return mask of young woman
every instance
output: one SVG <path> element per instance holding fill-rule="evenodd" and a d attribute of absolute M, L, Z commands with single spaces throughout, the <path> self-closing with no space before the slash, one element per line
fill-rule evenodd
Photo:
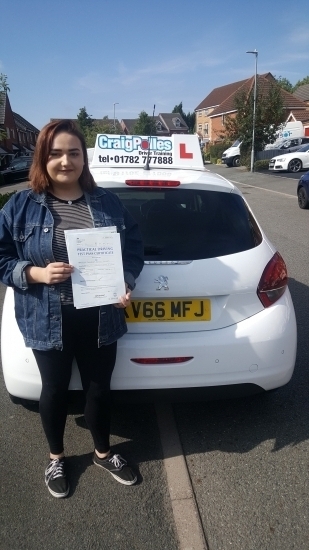
<path fill-rule="evenodd" d="M 67 413 L 68 390 L 73 358 L 76 358 L 86 399 L 85 418 L 93 438 L 95 448 L 93 458 L 94 464 L 108 471 L 118 481 L 127 485 L 135 484 L 137 477 L 121 456 L 111 452 L 109 440 L 110 430 L 110 382 L 116 358 L 117 340 L 127 331 L 123 309 L 129 305 L 131 291 L 143 266 L 143 245 L 137 225 L 115 194 L 96 186 L 88 167 L 86 144 L 82 135 L 70 120 L 48 123 L 39 134 L 30 175 L 30 190 L 25 190 L 13 195 L 0 212 L 0 280 L 5 284 L 14 288 L 16 320 L 27 346 L 32 348 L 42 378 L 42 390 L 40 400 L 40 415 L 50 451 L 50 460 L 45 472 L 45 481 L 49 491 L 54 497 L 61 498 L 69 494 L 69 485 L 66 474 L 63 439 Z M 71 276 L 74 267 L 69 264 L 64 235 L 66 229 L 97 227 L 117 226 L 121 241 L 126 294 L 119 298 L 119 304 L 77 310 L 73 304 Z"/>

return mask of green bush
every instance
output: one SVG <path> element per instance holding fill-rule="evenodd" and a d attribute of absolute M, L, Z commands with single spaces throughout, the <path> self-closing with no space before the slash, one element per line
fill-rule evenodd
<path fill-rule="evenodd" d="M 224 141 L 219 143 L 213 144 L 208 147 L 208 151 L 211 159 L 221 159 L 222 155 L 222 154 L 231 144 L 231 142 Z"/>
<path fill-rule="evenodd" d="M 0 210 L 3 207 L 5 203 L 9 200 L 12 195 L 16 193 L 16 191 L 13 191 L 13 192 L 2 194 L 0 192 Z"/>
<path fill-rule="evenodd" d="M 264 159 L 266 160 L 261 160 L 255 161 L 254 166 L 254 171 L 259 171 L 268 170 L 269 164 L 269 159 Z"/>

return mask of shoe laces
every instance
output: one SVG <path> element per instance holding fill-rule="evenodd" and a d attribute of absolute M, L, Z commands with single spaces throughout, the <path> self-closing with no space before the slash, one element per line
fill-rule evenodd
<path fill-rule="evenodd" d="M 45 474 L 46 478 L 46 482 L 48 482 L 55 479 L 59 477 L 65 477 L 64 468 L 64 461 L 59 459 L 52 459 L 50 463 L 46 469 Z"/>
<path fill-rule="evenodd" d="M 109 462 L 113 464 L 117 469 L 122 469 L 124 465 L 125 466 L 127 465 L 127 461 L 124 459 L 118 454 L 114 454 L 109 460 Z"/>

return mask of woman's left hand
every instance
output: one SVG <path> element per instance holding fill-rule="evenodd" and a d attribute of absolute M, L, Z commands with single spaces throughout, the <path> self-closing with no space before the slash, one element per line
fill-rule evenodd
<path fill-rule="evenodd" d="M 128 287 L 127 282 L 126 284 L 126 294 L 123 296 L 119 297 L 119 303 L 114 304 L 115 307 L 118 308 L 125 308 L 130 305 L 131 301 L 131 291 Z"/>

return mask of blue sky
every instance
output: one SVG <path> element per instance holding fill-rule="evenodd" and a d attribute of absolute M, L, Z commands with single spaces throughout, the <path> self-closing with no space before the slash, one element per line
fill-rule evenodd
<path fill-rule="evenodd" d="M 258 50 L 258 74 L 270 72 L 277 77 L 285 77 L 293 84 L 309 74 L 309 5 L 307 0 L 298 0 L 294 8 L 291 0 L 270 1 L 230 0 L 164 0 L 46 0 L 0 0 L 1 29 L 0 36 L 0 72 L 7 75 L 10 88 L 9 96 L 12 109 L 40 129 L 52 118 L 76 118 L 80 108 L 85 106 L 88 113 L 95 118 L 106 116 L 113 117 L 115 103 L 116 118 L 136 118 L 143 109 L 151 115 L 155 103 L 157 112 L 169 112 L 182 100 L 184 112 L 193 111 L 213 88 L 252 76 L 254 72 L 254 55 L 245 54 L 246 50 Z"/>

